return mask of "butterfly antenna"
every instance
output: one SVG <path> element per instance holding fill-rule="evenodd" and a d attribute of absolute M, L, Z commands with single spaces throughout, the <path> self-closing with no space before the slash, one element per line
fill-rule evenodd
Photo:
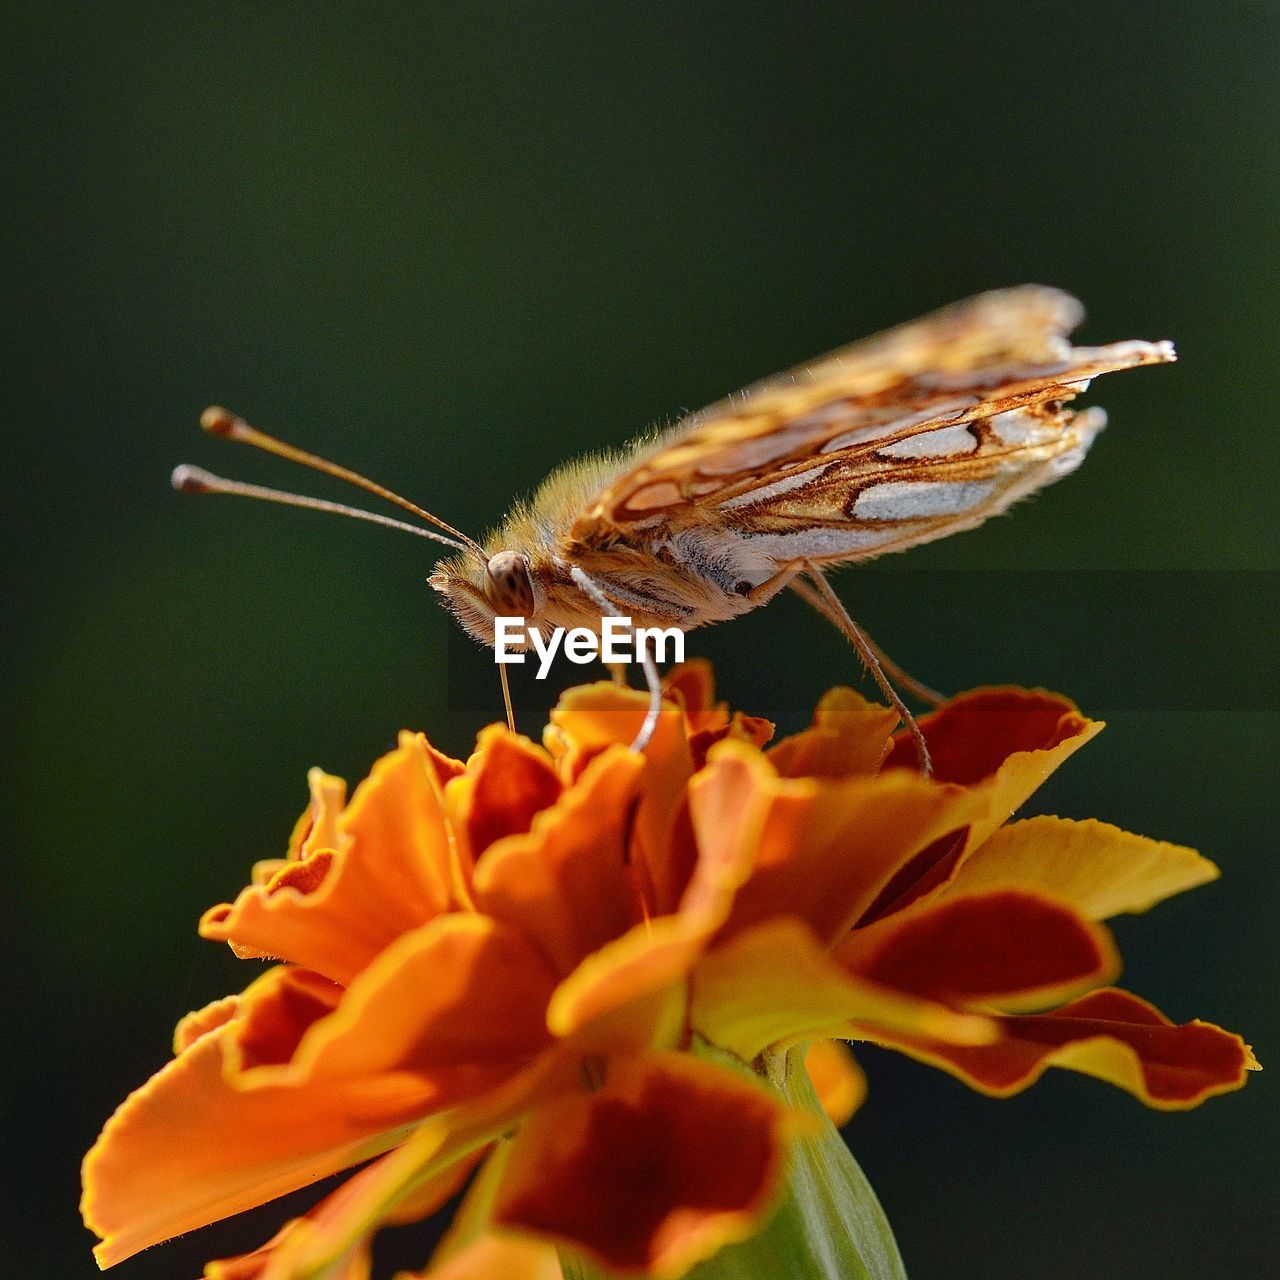
<path fill-rule="evenodd" d="M 174 469 L 171 478 L 172 486 L 180 492 L 228 494 L 268 501 L 276 504 L 340 515 L 410 533 L 462 551 L 471 549 L 464 544 L 424 528 L 379 514 L 341 504 L 256 485 L 224 479 L 200 468 L 183 464 Z"/>
<path fill-rule="evenodd" d="M 381 485 L 353 471 L 266 434 L 220 406 L 210 406 L 201 416 L 200 423 L 203 430 L 210 434 L 254 447 L 343 481 L 394 504 L 450 535 L 461 549 L 471 552 L 483 560 L 488 560 L 479 544 L 438 517 Z"/>

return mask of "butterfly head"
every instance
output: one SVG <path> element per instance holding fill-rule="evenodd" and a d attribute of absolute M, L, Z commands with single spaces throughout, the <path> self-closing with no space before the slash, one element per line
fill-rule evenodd
<path fill-rule="evenodd" d="M 494 644 L 494 619 L 499 616 L 529 619 L 536 617 L 545 603 L 545 592 L 527 557 L 519 552 L 504 550 L 489 556 L 484 560 L 472 555 L 457 557 L 440 564 L 427 582 L 444 597 L 444 602 L 462 627 L 474 638 L 487 645 Z"/>

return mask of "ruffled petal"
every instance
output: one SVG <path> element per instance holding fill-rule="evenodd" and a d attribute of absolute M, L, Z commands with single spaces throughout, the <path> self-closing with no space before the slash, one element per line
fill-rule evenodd
<path fill-rule="evenodd" d="M 285 969 L 274 971 L 242 995 L 236 1017 L 200 1037 L 120 1108 L 85 1161 L 84 1219 L 105 1240 L 98 1254 L 106 1266 L 162 1239 L 253 1206 L 390 1148 L 417 1118 L 494 1090 L 529 1066 L 549 1042 L 544 1011 L 555 980 L 538 953 L 509 927 L 471 915 L 450 915 L 407 935 L 378 957 L 344 995 L 319 977 Z"/>
<path fill-rule="evenodd" d="M 568 973 L 588 954 L 624 933 L 642 915 L 642 901 L 630 858 L 630 840 L 644 758 L 622 748 L 612 748 L 594 760 L 575 786 L 566 791 L 554 806 L 537 815 L 528 834 L 504 837 L 489 850 L 476 870 L 472 889 L 478 909 L 515 925 L 539 946 L 559 973 Z"/>
<path fill-rule="evenodd" d="M 562 789 L 547 752 L 501 725 L 491 725 L 480 733 L 475 752 L 468 762 L 465 774 L 449 784 L 446 794 L 448 808 L 455 829 L 465 847 L 463 857 L 468 874 L 491 844 L 505 836 L 528 833 L 537 815 L 555 803 Z"/>
<path fill-rule="evenodd" d="M 964 1047 L 878 1032 L 873 1039 L 945 1070 L 981 1092 L 995 1096 L 1009 1096 L 1031 1086 L 1051 1065 L 1074 1070 L 1119 1086 L 1154 1109 L 1186 1110 L 1217 1094 L 1238 1089 L 1257 1064 L 1244 1040 L 1212 1024 L 1197 1020 L 1176 1026 L 1149 1003 L 1119 989 L 1102 989 L 1049 1013 L 1000 1017 L 1000 1038 L 986 1046 Z"/>
<path fill-rule="evenodd" d="M 232 1019 L 238 1011 L 240 998 L 236 996 L 229 996 L 213 1002 L 184 1016 L 175 1027 L 173 1039 L 173 1051 L 175 1055 L 182 1053 L 204 1035 L 216 1029 Z"/>
<path fill-rule="evenodd" d="M 438 754 L 432 752 L 423 734 L 401 732 L 397 750 L 377 761 L 368 779 L 360 784 L 338 824 L 341 832 L 361 852 L 371 880 L 376 883 L 380 909 L 388 904 L 381 899 L 400 899 L 398 919 L 420 924 L 454 904 L 457 873 L 452 846 L 444 819 Z"/>
<path fill-rule="evenodd" d="M 236 1025 L 233 1021 L 202 1037 L 126 1100 L 109 1121 L 84 1163 L 82 1212 L 87 1225 L 103 1239 L 95 1252 L 101 1266 L 108 1267 L 159 1241 L 244 1210 L 385 1151 L 403 1138 L 410 1120 L 425 1106 L 425 1090 L 413 1078 L 329 1082 L 307 1090 L 279 1085 L 242 1091 L 224 1073 L 224 1046 Z"/>
<path fill-rule="evenodd" d="M 735 742 L 724 742 L 713 750 L 708 768 L 699 778 L 699 802 L 728 812 L 737 800 L 716 795 L 720 787 L 733 788 L 735 797 L 743 793 L 742 776 L 749 773 L 766 808 L 761 822 L 707 823 L 698 831 L 702 854 L 725 866 L 753 862 L 750 878 L 737 890 L 725 933 L 731 933 L 780 915 L 800 916 L 826 942 L 840 938 L 874 900 L 889 878 L 917 853 L 950 832 L 973 825 L 987 811 L 988 799 L 981 793 L 935 782 L 902 769 L 876 776 L 836 780 L 780 778 L 760 762 L 758 754 Z M 745 853 L 734 844 L 745 839 L 755 846 Z M 716 772 L 716 766 L 734 761 L 737 767 Z"/>
<path fill-rule="evenodd" d="M 420 1084 L 432 1109 L 453 1105 L 492 1088 L 530 1063 L 549 1042 L 544 1015 L 555 977 L 538 951 L 512 927 L 473 914 L 450 914 L 398 940 L 356 979 L 333 1015 L 312 1027 L 288 1068 L 292 1078 L 314 1082 L 386 1078 L 408 1075 Z"/>
<path fill-rule="evenodd" d="M 323 1277 L 382 1222 L 395 1223 L 416 1220 L 425 1202 L 429 1206 L 436 1189 L 462 1161 L 468 1169 L 543 1098 L 562 1095 L 581 1086 L 579 1063 L 567 1057 L 545 1057 L 492 1092 L 416 1127 L 403 1143 L 372 1167 L 344 1201 L 341 1215 L 335 1215 L 306 1237 L 293 1262 L 297 1276 Z M 495 1155 L 490 1155 L 472 1186 L 489 1181 Z M 503 1151 L 508 1144 L 499 1143 L 496 1150 Z"/>
<path fill-rule="evenodd" d="M 804 1066 L 820 1103 L 828 1116 L 837 1127 L 841 1127 L 849 1121 L 865 1100 L 867 1092 L 866 1078 L 847 1045 L 841 1040 L 819 1039 L 811 1042 L 805 1052 Z"/>
<path fill-rule="evenodd" d="M 498 1224 L 546 1235 L 588 1255 L 617 1274 L 676 1277 L 723 1246 L 753 1234 L 775 1200 L 784 1166 L 787 1141 L 794 1126 L 786 1108 L 761 1087 L 724 1070 L 677 1055 L 653 1055 L 611 1063 L 606 1085 L 594 1093 L 543 1108 L 525 1123 L 516 1139 L 495 1210 Z"/>
<path fill-rule="evenodd" d="M 389 943 L 448 909 L 455 899 L 456 870 L 443 814 L 436 771 L 422 736 L 403 732 L 398 749 L 379 760 L 343 814 L 335 820 L 320 819 L 315 830 L 333 838 L 334 848 L 315 848 L 309 838 L 300 844 L 300 860 L 283 863 L 268 882 L 245 889 L 233 904 L 212 908 L 199 923 L 202 936 L 230 943 L 239 955 L 286 959 L 347 985 Z"/>
<path fill-rule="evenodd" d="M 693 838 L 694 863 L 679 906 L 682 915 L 704 921 L 710 929 L 719 928 L 729 915 L 735 896 L 751 876 L 758 855 L 761 837 L 774 800 L 776 776 L 758 753 L 737 744 L 726 744 L 689 785 L 688 819 Z"/>
<path fill-rule="evenodd" d="M 1088 990 L 1116 976 L 1120 960 L 1108 933 L 1057 902 L 1027 891 L 1006 889 L 945 900 L 888 917 L 868 928 L 854 930 L 835 948 L 834 959 L 849 972 L 865 980 L 916 997 L 963 1008 L 997 1006 L 1005 1009 L 1043 1007 Z"/>
<path fill-rule="evenodd" d="M 768 759 L 782 777 L 814 776 L 835 778 L 876 772 L 890 749 L 892 733 L 899 720 L 897 713 L 886 707 L 869 701 L 850 688 L 839 687 L 829 690 L 819 701 L 810 727 L 780 742 L 768 751 Z"/>
<path fill-rule="evenodd" d="M 636 1051 L 673 1045 L 684 1025 L 686 1006 L 685 978 L 708 941 L 708 931 L 687 918 L 671 916 L 640 924 L 586 958 L 557 988 L 547 1009 L 547 1025 L 554 1035 L 572 1039 L 578 1048 L 596 1052 Z"/>
<path fill-rule="evenodd" d="M 673 912 L 686 885 L 691 863 L 687 857 L 673 856 L 672 850 L 685 807 L 685 788 L 695 769 L 681 711 L 674 703 L 664 700 L 655 730 L 643 753 L 645 764 L 640 787 L 641 799 L 634 816 L 633 861 L 645 890 L 651 914 L 662 915 Z M 604 682 L 568 689 L 550 715 L 549 739 L 560 746 L 559 766 L 565 775 L 575 779 L 595 756 L 612 746 L 629 746 L 639 730 L 648 708 L 648 696 L 641 692 Z"/>
<path fill-rule="evenodd" d="M 683 712 L 691 734 L 704 729 L 715 729 L 727 724 L 730 717 L 728 703 L 716 701 L 714 669 L 708 659 L 694 658 L 672 668 L 663 679 L 664 693 L 675 701 Z"/>
<path fill-rule="evenodd" d="M 1124 912 L 1144 912 L 1163 899 L 1218 878 L 1218 867 L 1192 849 L 1134 835 L 1097 820 L 1073 821 L 1044 815 L 1017 822 L 1000 829 L 966 858 L 940 893 L 947 896 L 977 892 L 1004 886 L 1018 886 L 1043 892 L 1070 904 L 1089 919 L 1101 920 Z"/>
<path fill-rule="evenodd" d="M 338 820 L 346 806 L 347 788 L 344 780 L 313 767 L 308 773 L 310 800 L 308 808 L 300 818 L 290 838 L 287 855 L 287 861 L 299 861 L 320 849 L 337 847 L 339 841 Z"/>
<path fill-rule="evenodd" d="M 974 847 L 1005 822 L 1067 758 L 1103 729 L 1103 723 L 1085 718 L 1070 700 L 1047 692 L 1005 687 L 976 690 L 957 697 L 917 722 L 929 746 L 934 779 L 982 790 L 991 800 L 987 814 L 971 833 L 969 848 Z M 918 770 L 919 762 L 913 740 L 900 730 L 886 761 L 886 769 Z"/>
<path fill-rule="evenodd" d="M 873 984 L 847 972 L 830 957 L 809 928 L 797 919 L 785 918 L 762 923 L 703 956 L 692 977 L 691 1026 L 710 1042 L 749 1062 L 768 1046 L 782 1046 L 823 1036 L 841 1036 L 852 1023 L 875 1025 L 915 1035 L 982 1044 L 995 1034 L 988 1018 L 956 1012 L 939 1003 Z"/>

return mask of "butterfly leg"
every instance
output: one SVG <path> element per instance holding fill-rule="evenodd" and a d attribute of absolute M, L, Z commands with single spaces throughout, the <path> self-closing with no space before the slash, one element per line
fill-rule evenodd
<path fill-rule="evenodd" d="M 745 598 L 753 608 L 765 605 L 786 586 L 794 584 L 798 576 L 807 569 L 804 561 L 788 565 L 746 592 Z"/>
<path fill-rule="evenodd" d="M 933 771 L 926 741 L 915 719 L 886 675 L 875 650 L 864 633 L 853 620 L 819 568 L 804 561 L 804 569 L 812 586 L 812 595 L 800 590 L 800 580 L 792 583 L 793 589 L 816 607 L 843 633 L 858 653 L 866 669 L 901 719 L 912 738 L 919 758 L 922 773 L 928 777 Z"/>
<path fill-rule="evenodd" d="M 883 671 L 896 687 L 904 690 L 931 707 L 936 707 L 947 701 L 946 697 L 912 676 L 890 658 L 866 631 L 862 629 L 862 636 L 868 648 L 873 652 Z M 790 582 L 791 589 L 840 630 L 844 629 L 838 616 L 831 611 L 817 591 L 802 580 L 797 579 Z"/>
<path fill-rule="evenodd" d="M 639 752 L 644 750 L 655 731 L 661 711 L 662 691 L 661 680 L 655 661 L 642 645 L 637 656 L 643 669 L 649 693 L 649 704 L 640 729 L 631 745 L 631 750 Z M 601 612 L 601 618 L 615 616 L 615 608 L 599 584 L 577 565 L 571 565 L 570 572 L 574 582 Z"/>

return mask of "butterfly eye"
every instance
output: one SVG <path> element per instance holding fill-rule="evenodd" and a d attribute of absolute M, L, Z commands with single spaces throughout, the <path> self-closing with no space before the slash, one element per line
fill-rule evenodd
<path fill-rule="evenodd" d="M 504 550 L 488 559 L 484 584 L 485 597 L 498 615 L 527 618 L 535 612 L 535 601 L 533 587 L 526 561 L 519 553 Z"/>

